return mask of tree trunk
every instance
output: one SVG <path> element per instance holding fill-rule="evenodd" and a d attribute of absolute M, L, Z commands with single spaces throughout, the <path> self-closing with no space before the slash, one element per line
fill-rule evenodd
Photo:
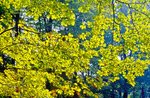
<path fill-rule="evenodd" d="M 143 85 L 141 91 L 142 98 L 145 98 L 144 87 Z"/>
<path fill-rule="evenodd" d="M 60 2 L 64 3 L 64 0 L 60 0 Z"/>
<path fill-rule="evenodd" d="M 127 90 L 125 90 L 124 93 L 123 98 L 127 98 L 128 94 Z"/>
<path fill-rule="evenodd" d="M 86 81 L 86 77 L 84 76 L 84 72 L 80 72 L 82 73 L 82 76 L 84 80 L 85 83 Z"/>
<path fill-rule="evenodd" d="M 119 90 L 119 98 L 121 98 L 121 90 Z"/>
<path fill-rule="evenodd" d="M 39 32 L 43 31 L 40 29 L 42 28 L 41 23 L 41 19 L 40 15 L 38 21 L 39 19 L 39 26 L 40 24 L 39 31 Z"/>
<path fill-rule="evenodd" d="M 115 98 L 115 96 L 114 87 L 112 90 L 111 98 Z"/>
<path fill-rule="evenodd" d="M 47 23 L 47 18 L 46 18 L 44 14 L 43 16 L 45 29 L 45 33 L 46 31 L 47 33 L 52 31 L 52 19 L 50 17 L 50 20 L 49 18 Z"/>
<path fill-rule="evenodd" d="M 53 31 L 52 30 L 52 21 L 54 21 L 50 18 L 47 25 L 47 32 Z"/>
<path fill-rule="evenodd" d="M 14 16 L 15 22 L 15 28 L 16 34 L 15 32 L 15 37 L 17 37 L 19 33 L 19 28 L 18 23 L 19 25 L 20 14 L 19 13 L 15 14 L 15 18 Z"/>
<path fill-rule="evenodd" d="M 133 88 L 133 98 L 135 98 L 135 88 Z"/>

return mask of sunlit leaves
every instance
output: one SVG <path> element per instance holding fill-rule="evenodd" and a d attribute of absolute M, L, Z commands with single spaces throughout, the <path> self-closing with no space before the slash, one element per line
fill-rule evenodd
<path fill-rule="evenodd" d="M 86 26 L 84 22 L 83 21 L 82 25 L 80 25 L 81 30 L 82 29 L 86 29 Z"/>
<path fill-rule="evenodd" d="M 1 56 L 0 59 L 0 63 L 3 64 L 3 60 Z"/>
<path fill-rule="evenodd" d="M 86 20 L 81 22 L 80 29 L 86 29 L 90 28 L 92 30 L 89 32 L 85 32 L 78 35 L 78 38 L 76 38 L 70 33 L 67 35 L 62 35 L 57 33 L 53 31 L 45 34 L 42 34 L 36 30 L 29 26 L 25 26 L 27 23 L 21 20 L 19 26 L 22 32 L 19 32 L 19 36 L 15 37 L 15 31 L 13 27 L 15 26 L 15 21 L 10 21 L 12 17 L 6 19 L 2 17 L 0 20 L 8 26 L 6 27 L 0 24 L 0 32 L 6 31 L 0 35 L 0 53 L 6 55 L 15 60 L 15 64 L 9 64 L 5 65 L 7 69 L 0 73 L 0 94 L 8 96 L 17 97 L 47 97 L 49 98 L 56 97 L 59 95 L 68 96 L 72 96 L 76 93 L 77 95 L 82 96 L 81 93 L 91 96 L 97 96 L 90 91 L 90 87 L 95 88 L 101 89 L 102 86 L 107 85 L 111 82 L 114 82 L 119 79 L 118 75 L 122 74 L 125 79 L 133 86 L 135 85 L 135 77 L 143 75 L 144 70 L 148 68 L 148 64 L 150 64 L 149 58 L 150 46 L 149 42 L 150 38 L 149 31 L 149 13 L 145 6 L 138 4 L 139 5 L 134 4 L 129 6 L 127 16 L 123 13 L 115 11 L 121 9 L 122 3 L 116 1 L 117 5 L 114 6 L 115 8 L 113 13 L 112 8 L 112 3 L 110 3 L 110 0 L 101 0 L 103 1 L 95 0 L 80 0 L 82 3 L 78 10 L 83 13 L 90 11 L 90 8 L 94 8 L 98 10 L 98 14 L 94 17 L 94 21 L 91 22 Z M 27 16 L 32 16 L 34 20 L 38 20 L 40 15 L 41 17 L 44 12 L 48 12 L 46 18 L 60 21 L 62 26 L 75 25 L 75 14 L 68 6 L 69 3 L 64 3 L 54 0 L 47 1 L 39 0 L 16 0 L 15 2 L 11 0 L 6 0 L 1 3 L 9 10 L 10 4 L 14 9 L 14 11 L 7 12 L 7 14 L 14 14 L 19 11 L 21 13 L 26 13 Z M 95 75 L 89 77 L 87 72 L 90 68 L 89 64 L 92 57 L 100 57 L 98 64 L 100 68 Z M 74 75 L 78 72 L 83 72 L 86 76 L 86 84 L 81 75 Z M 112 38 L 108 39 L 112 45 L 106 44 L 106 35 L 110 34 Z M 108 82 L 104 82 L 102 78 L 103 77 L 110 77 Z M 3 60 L 0 56 L 0 63 L 3 67 Z M 125 0 L 121 0 L 121 2 L 130 3 L 130 1 Z M 125 33 L 120 31 L 125 28 Z M 48 82 L 50 87 L 46 88 Z M 111 17 L 115 14 L 115 18 Z M 111 15 L 107 15 L 111 12 Z M 134 0 L 133 3 L 137 2 Z M 129 49 L 131 53 L 130 55 Z"/>

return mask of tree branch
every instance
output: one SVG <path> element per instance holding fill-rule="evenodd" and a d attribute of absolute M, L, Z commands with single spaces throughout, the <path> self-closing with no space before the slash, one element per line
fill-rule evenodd
<path fill-rule="evenodd" d="M 14 43 L 10 45 L 8 45 L 0 49 L 2 50 L 8 47 L 14 46 L 15 45 L 19 45 L 20 44 L 21 45 L 26 44 L 30 45 L 34 45 L 35 44 L 25 43 L 19 42 L 21 43 Z"/>
<path fill-rule="evenodd" d="M 125 4 L 145 4 L 146 2 L 146 0 L 142 3 L 130 3 L 124 2 L 117 0 L 115 1 Z"/>
<path fill-rule="evenodd" d="M 150 19 L 150 17 L 146 14 L 132 7 L 129 7 L 135 11 L 140 13 L 146 16 Z"/>
<path fill-rule="evenodd" d="M 129 5 L 130 4 L 145 4 L 146 2 L 146 0 L 142 3 L 128 3 L 117 0 L 116 1 L 120 3 Z M 146 14 L 132 7 L 129 8 L 131 8 L 135 11 L 140 13 L 146 16 L 150 19 L 150 17 Z"/>
<path fill-rule="evenodd" d="M 14 26 L 13 28 L 7 29 L 0 33 L 0 35 L 1 35 L 6 32 L 10 30 L 14 30 L 15 28 Z"/>
<path fill-rule="evenodd" d="M 9 87 L 11 86 L 7 84 L 4 84 L 0 82 L 0 84 L 5 85 L 7 85 Z"/>
<path fill-rule="evenodd" d="M 132 23 L 137 32 L 139 33 L 139 32 L 136 27 L 133 21 L 133 18 L 131 8 L 129 4 L 128 5 L 128 6 L 130 10 L 130 14 Z"/>
<path fill-rule="evenodd" d="M 113 14 L 113 29 L 114 31 L 115 23 L 115 11 L 114 0 L 112 0 L 112 4 Z M 113 32 L 112 34 L 112 46 L 113 44 Z"/>
<path fill-rule="evenodd" d="M 30 32 L 32 32 L 36 34 L 42 34 L 39 32 L 37 32 L 26 29 L 22 28 L 19 29 L 27 31 Z"/>

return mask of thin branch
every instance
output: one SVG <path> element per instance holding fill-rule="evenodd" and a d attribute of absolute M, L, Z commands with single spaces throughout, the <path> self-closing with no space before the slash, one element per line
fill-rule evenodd
<path fill-rule="evenodd" d="M 130 10 L 130 14 L 132 23 L 137 32 L 139 33 L 139 32 L 136 27 L 134 23 L 132 13 L 130 5 L 128 3 L 128 6 Z"/>
<path fill-rule="evenodd" d="M 145 13 L 138 10 L 132 7 L 129 8 L 131 8 L 135 11 L 140 13 L 146 16 L 150 19 L 150 17 L 146 14 Z"/>
<path fill-rule="evenodd" d="M 142 3 L 135 3 L 137 2 L 133 3 L 130 3 L 124 2 L 117 0 L 115 1 L 117 1 L 124 4 L 145 4 L 146 2 L 146 0 Z"/>
<path fill-rule="evenodd" d="M 4 48 L 10 47 L 16 45 L 23 45 L 24 44 L 33 45 L 35 44 L 25 43 L 13 43 L 13 44 L 5 46 L 6 47 L 1 48 L 1 50 L 6 49 Z"/>
<path fill-rule="evenodd" d="M 32 32 L 36 34 L 42 34 L 39 32 L 37 32 L 26 29 L 22 28 L 19 29 L 27 31 L 30 32 Z"/>
<path fill-rule="evenodd" d="M 9 87 L 11 86 L 7 84 L 4 84 L 0 82 L 0 84 L 5 85 L 7 85 Z"/>
<path fill-rule="evenodd" d="M 112 0 L 112 4 L 113 14 L 113 29 L 114 31 L 115 23 L 115 11 L 114 0 Z M 112 34 L 112 46 L 113 44 L 113 32 Z"/>
<path fill-rule="evenodd" d="M 14 26 L 13 28 L 7 29 L 0 33 L 0 35 L 1 35 L 6 32 L 10 30 L 14 30 L 15 28 Z"/>
<path fill-rule="evenodd" d="M 126 27 L 130 28 L 130 26 L 126 26 L 121 24 L 122 23 L 117 23 L 115 20 L 114 23 L 122 27 Z"/>
<path fill-rule="evenodd" d="M 146 0 L 142 3 L 128 3 L 117 0 L 115 1 L 118 1 L 120 3 L 129 5 L 130 4 L 145 4 L 146 2 Z M 138 10 L 132 7 L 129 8 L 131 8 L 135 11 L 140 13 L 146 16 L 150 19 L 150 17 L 146 14 L 145 13 Z"/>

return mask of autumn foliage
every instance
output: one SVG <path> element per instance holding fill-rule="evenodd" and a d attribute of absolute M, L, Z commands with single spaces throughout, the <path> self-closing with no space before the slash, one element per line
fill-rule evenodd
<path fill-rule="evenodd" d="M 150 14 L 146 6 L 150 1 L 148 0 L 143 4 L 143 0 L 122 0 L 79 0 L 79 2 L 83 4 L 79 9 L 79 13 L 86 13 L 90 11 L 90 9 L 95 8 L 97 11 L 97 15 L 93 19 L 93 21 L 88 21 L 80 25 L 81 29 L 86 29 L 87 27 L 93 29 L 89 32 L 85 32 L 81 34 L 76 38 L 74 36 L 71 32 L 67 35 L 62 35 L 54 31 L 47 33 L 42 33 L 35 28 L 29 25 L 25 19 L 20 17 L 18 24 L 19 28 L 17 33 L 16 24 L 17 24 L 16 19 L 17 14 L 25 13 L 27 17 L 32 16 L 35 21 L 38 21 L 39 17 L 41 17 L 44 12 L 47 12 L 47 19 L 51 18 L 53 20 L 60 21 L 60 25 L 67 27 L 68 25 L 75 26 L 75 14 L 69 6 L 69 1 L 76 2 L 71 0 L 66 0 L 64 4 L 58 0 L 1 0 L 0 3 L 1 9 L 5 9 L 5 14 L 0 14 L 0 64 L 1 68 L 0 73 L 0 95 L 6 96 L 10 96 L 14 98 L 37 98 L 50 98 L 62 96 L 65 97 L 70 96 L 72 97 L 76 95 L 81 96 L 79 97 L 92 96 L 98 98 L 97 94 L 92 92 L 90 88 L 101 89 L 103 86 L 120 79 L 119 78 L 120 73 L 133 87 L 135 84 L 135 77 L 143 75 L 144 70 L 148 68 L 150 52 L 150 25 L 149 27 L 150 19 Z M 92 57 L 100 57 L 98 66 L 99 65 L 100 69 L 96 72 L 96 76 L 88 76 L 87 70 L 90 70 L 90 66 L 88 66 Z M 128 6 L 128 16 L 115 10 L 120 9 L 123 4 Z M 110 44 L 106 43 L 105 35 L 107 35 L 108 31 L 111 37 Z M 83 72 L 87 75 L 85 77 L 77 74 L 79 72 Z M 103 81 L 103 76 L 108 77 L 108 81 Z M 120 32 L 122 28 L 126 29 L 124 33 Z M 5 62 L 7 56 L 10 59 L 9 62 Z M 129 51 L 133 51 L 131 55 L 127 55 Z M 117 58 L 120 56 L 121 60 Z M 86 80 L 82 79 L 86 77 Z"/>

